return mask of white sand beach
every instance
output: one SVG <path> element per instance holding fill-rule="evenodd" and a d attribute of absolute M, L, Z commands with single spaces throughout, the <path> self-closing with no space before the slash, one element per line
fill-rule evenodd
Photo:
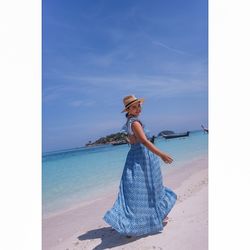
<path fill-rule="evenodd" d="M 153 235 L 146 235 L 142 237 L 137 237 L 127 238 L 120 235 L 101 219 L 104 214 L 113 204 L 117 196 L 118 189 L 106 196 L 99 199 L 65 212 L 43 219 L 43 236 L 43 250 L 70 250 L 93 249 L 133 249 L 142 250 L 157 249 L 180 250 L 203 250 L 208 249 L 208 158 L 204 156 L 191 161 L 184 166 L 179 166 L 175 168 L 169 167 L 164 178 L 164 185 L 170 187 L 178 196 L 177 202 L 172 210 L 168 215 L 169 219 L 165 225 L 163 231 Z"/>

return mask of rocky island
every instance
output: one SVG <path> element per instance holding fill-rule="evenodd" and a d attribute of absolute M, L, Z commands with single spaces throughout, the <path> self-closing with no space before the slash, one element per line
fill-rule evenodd
<path fill-rule="evenodd" d="M 84 145 L 87 147 L 94 146 L 105 145 L 109 144 L 114 146 L 124 144 L 128 144 L 129 142 L 127 135 L 124 133 L 118 132 L 118 133 L 107 135 L 109 136 L 99 138 L 99 139 L 94 142 L 89 141 L 89 142 Z M 153 144 L 156 137 L 156 136 L 153 136 L 149 139 Z"/>
<path fill-rule="evenodd" d="M 94 142 L 89 141 L 89 142 L 84 145 L 86 146 L 95 146 L 109 144 L 114 145 L 127 144 L 128 142 L 128 141 L 127 137 L 125 133 L 118 132 L 118 133 L 111 134 L 105 137 L 102 137 L 97 140 Z"/>

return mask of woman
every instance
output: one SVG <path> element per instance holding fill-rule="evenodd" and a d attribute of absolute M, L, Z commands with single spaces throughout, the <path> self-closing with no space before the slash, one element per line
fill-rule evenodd
<path fill-rule="evenodd" d="M 145 100 L 141 98 L 137 99 L 135 96 L 131 95 L 125 97 L 123 100 L 125 108 L 122 112 L 126 112 L 127 121 L 124 128 L 127 133 L 131 146 L 127 156 L 120 184 L 118 197 L 113 206 L 102 218 L 115 229 L 119 233 L 128 237 L 141 235 L 158 232 L 163 230 L 163 222 L 174 205 L 177 197 L 175 193 L 168 188 L 163 186 L 159 157 L 166 163 L 172 163 L 173 159 L 167 154 L 160 150 L 150 142 L 148 133 L 138 117 L 141 112 L 141 104 Z"/>

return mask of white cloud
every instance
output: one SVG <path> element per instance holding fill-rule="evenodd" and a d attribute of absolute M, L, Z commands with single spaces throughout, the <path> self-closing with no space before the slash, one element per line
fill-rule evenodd
<path fill-rule="evenodd" d="M 77 107 L 81 106 L 83 102 L 82 100 L 76 100 L 74 101 L 69 103 L 70 106 Z"/>
<path fill-rule="evenodd" d="M 78 107 L 82 106 L 89 107 L 93 106 L 96 102 L 91 100 L 84 101 L 82 100 L 77 100 L 70 102 L 69 105 L 74 107 Z"/>
<path fill-rule="evenodd" d="M 179 95 L 202 92 L 207 91 L 207 62 L 191 61 L 192 62 L 179 64 L 170 62 L 159 63 L 158 69 L 163 73 L 159 74 L 116 74 L 102 75 L 70 74 L 62 74 L 60 77 L 62 84 L 52 87 L 45 88 L 43 91 L 43 100 L 44 102 L 57 100 L 64 96 L 68 96 L 70 92 L 77 99 L 69 103 L 69 105 L 74 107 L 85 106 L 93 106 L 95 100 L 105 93 L 107 98 L 112 96 L 110 103 L 112 101 L 114 93 L 121 94 L 133 92 L 142 94 L 146 97 L 154 96 L 159 98 L 164 97 L 174 97 Z M 93 99 L 83 100 L 82 98 L 89 96 Z M 75 95 L 80 93 L 81 97 Z"/>
<path fill-rule="evenodd" d="M 167 76 L 147 76 L 142 76 L 76 76 L 68 76 L 69 79 L 74 80 L 78 83 L 81 89 L 83 84 L 89 88 L 94 87 L 104 88 L 112 91 L 113 90 L 128 91 L 132 89 L 142 92 L 148 96 L 160 96 L 163 94 L 169 96 L 174 96 L 179 94 L 202 91 L 206 90 L 207 85 L 207 81 L 200 79 L 179 79 Z"/>
<path fill-rule="evenodd" d="M 190 54 L 186 52 L 179 49 L 174 48 L 170 47 L 163 43 L 156 41 L 152 41 L 152 43 L 156 45 L 164 48 L 171 51 L 175 52 L 179 54 L 186 55 L 190 55 Z"/>

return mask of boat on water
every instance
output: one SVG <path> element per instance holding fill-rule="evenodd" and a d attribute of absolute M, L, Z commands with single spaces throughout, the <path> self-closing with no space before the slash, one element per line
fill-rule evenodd
<path fill-rule="evenodd" d="M 149 140 L 150 140 L 150 142 L 154 144 L 154 143 L 156 136 L 153 135 Z"/>
<path fill-rule="evenodd" d="M 185 132 L 181 133 L 175 133 L 172 131 L 164 131 L 160 132 L 158 136 L 164 137 L 165 139 L 169 139 L 181 137 L 185 137 L 189 136 L 190 131 Z"/>
<path fill-rule="evenodd" d="M 204 133 L 208 133 L 208 128 L 207 128 L 202 125 L 201 124 L 202 130 L 203 128 Z"/>

